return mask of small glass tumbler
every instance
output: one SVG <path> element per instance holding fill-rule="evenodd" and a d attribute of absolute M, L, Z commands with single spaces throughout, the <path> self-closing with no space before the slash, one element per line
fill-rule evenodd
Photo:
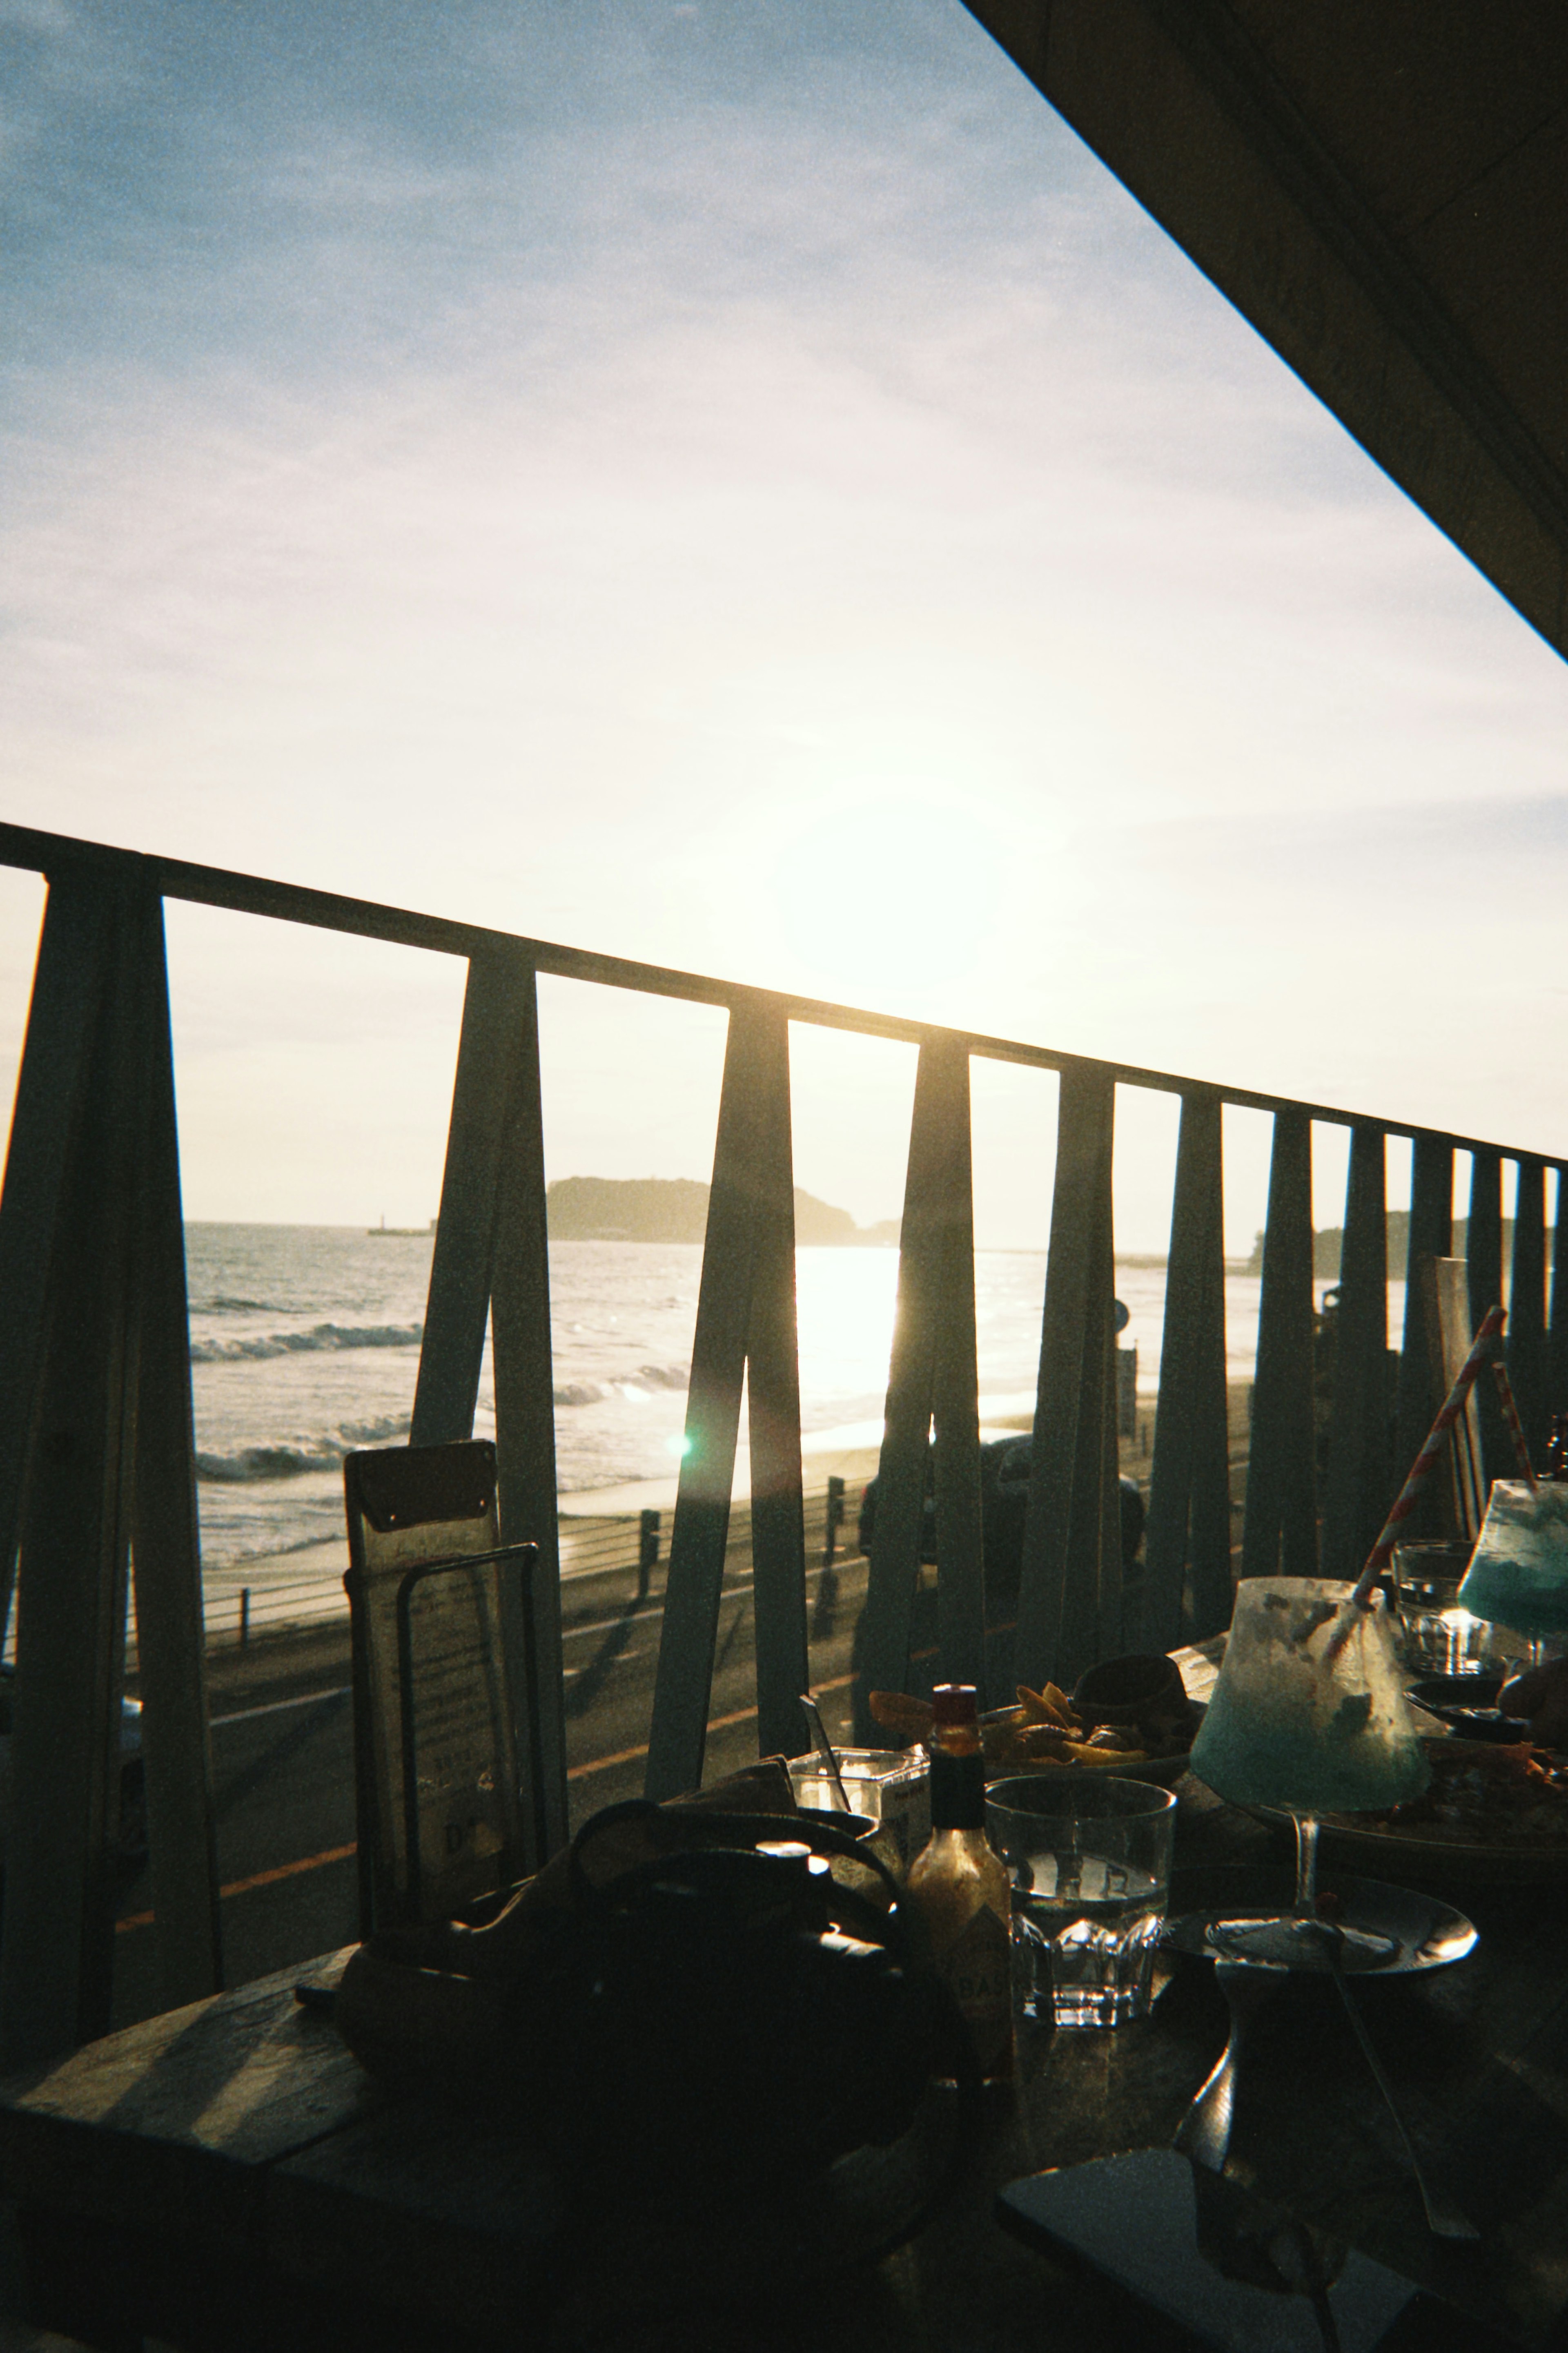
<path fill-rule="evenodd" d="M 877 1842 L 890 1868 L 902 1873 L 930 1835 L 929 1760 L 924 1750 L 878 1750 L 835 1746 L 833 1753 L 852 1810 L 873 1819 L 881 1826 Z M 837 1795 L 823 1757 L 814 1754 L 788 1760 L 791 1784 L 797 1804 L 830 1812 L 837 1809 Z"/>
<path fill-rule="evenodd" d="M 1058 2027 L 1109 2028 L 1145 2016 L 1150 2007 L 1153 1956 L 1167 1906 L 1176 1803 L 1173 1794 L 1154 1785 L 1086 1772 L 1025 1776 L 995 1782 L 987 1791 L 986 1829 L 1007 1865 L 1012 1889 L 1012 1952 L 1015 2012 L 1022 2027 L 1037 2028 L 1051 2021 Z"/>
<path fill-rule="evenodd" d="M 1393 1567 L 1405 1664 L 1420 1677 L 1484 1672 L 1489 1662 L 1492 1632 L 1491 1624 L 1458 1607 L 1456 1596 L 1473 1548 L 1468 1545 L 1417 1541 L 1394 1547 Z"/>

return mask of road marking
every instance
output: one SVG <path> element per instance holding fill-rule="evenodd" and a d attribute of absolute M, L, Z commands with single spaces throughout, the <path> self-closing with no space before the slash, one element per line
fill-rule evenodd
<path fill-rule="evenodd" d="M 324 1703 L 349 1695 L 353 1686 L 340 1686 L 332 1689 L 265 1704 L 212 1717 L 210 1721 L 213 1728 L 300 1707 Z"/>
<path fill-rule="evenodd" d="M 219 1898 L 226 1899 L 349 1859 L 357 1853 L 357 1841 L 223 1884 Z M 605 1769 L 635 1761 L 648 1755 L 647 1743 L 567 1768 L 568 1781 Z M 300 1700 L 275 1703 L 214 1720 L 215 1725 L 343 1695 L 350 1686 L 331 1692 L 310 1694 Z M 156 1915 L 151 1910 L 121 1918 L 115 1925 L 115 1934 L 126 1934 L 153 1926 Z M 759 1710 L 753 1705 L 710 1721 L 709 1731 L 731 1727 L 754 1718 Z M 848 1687 L 856 1680 L 852 1673 L 816 1683 L 815 1690 L 826 1694 Z"/>
<path fill-rule="evenodd" d="M 632 1762 L 647 1755 L 649 1745 L 645 1744 L 568 1767 L 567 1778 L 569 1781 L 583 1778 L 596 1771 Z M 729 1727 L 754 1718 L 759 1711 L 754 1705 L 710 1721 L 708 1726 L 709 1731 Z M 853 1673 L 816 1683 L 815 1691 L 825 1693 L 846 1688 L 855 1681 Z"/>
<path fill-rule="evenodd" d="M 614 1618 L 563 1628 L 563 1640 L 611 1630 L 625 1623 L 626 1620 L 662 1615 L 665 1605 L 662 1599 L 635 1603 L 631 1609 Z M 755 1578 L 750 1574 L 742 1574 L 722 1583 L 721 1600 L 753 1591 Z M 863 1556 L 842 1556 L 831 1566 L 835 1573 L 847 1564 L 857 1565 Z M 818 1567 L 808 1568 L 805 1574 L 807 1585 L 819 1580 L 826 1571 Z"/>
<path fill-rule="evenodd" d="M 290 1862 L 225 1884 L 220 1889 L 220 1897 L 226 1899 L 352 1858 L 357 1853 L 357 1841 L 324 1851 L 310 1857 Z M 153 1925 L 156 1915 L 151 1910 L 119 1919 L 115 1925 L 116 1934 L 129 1933 Z"/>

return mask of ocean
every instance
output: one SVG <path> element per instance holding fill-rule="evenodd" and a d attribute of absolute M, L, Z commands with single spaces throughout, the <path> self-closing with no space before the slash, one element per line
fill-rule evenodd
<path fill-rule="evenodd" d="M 185 1229 L 203 1556 L 207 1569 L 232 1573 L 342 1535 L 341 1460 L 352 1447 L 398 1442 L 409 1427 L 431 1254 L 429 1237 L 371 1234 L 357 1229 L 194 1223 Z M 563 1240 L 551 1246 L 551 1271 L 559 1486 L 582 1509 L 595 1493 L 634 1482 L 671 1479 L 678 1468 L 700 1264 L 698 1246 Z M 816 1446 L 875 1446 L 879 1437 L 898 1271 L 894 1250 L 807 1248 L 796 1253 L 803 1429 Z M 975 1259 L 982 1421 L 1011 1419 L 1032 1411 L 1047 1254 L 984 1250 Z M 1152 1405 L 1157 1382 L 1164 1292 L 1163 1266 L 1119 1262 L 1116 1288 L 1131 1316 L 1122 1342 L 1139 1350 L 1139 1391 Z M 1254 1276 L 1227 1276 L 1227 1346 L 1232 1379 L 1250 1377 L 1256 1349 L 1259 1284 Z M 476 1435 L 494 1430 L 488 1359 L 481 1381 Z M 1395 1340 L 1404 1285 L 1389 1286 Z"/>

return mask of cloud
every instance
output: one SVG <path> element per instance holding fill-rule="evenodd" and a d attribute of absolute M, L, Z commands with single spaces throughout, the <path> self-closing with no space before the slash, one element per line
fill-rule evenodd
<path fill-rule="evenodd" d="M 12 818 L 291 877 L 647 957 L 1325 1098 L 1551 1132 L 1565 1110 L 1482 1012 L 1496 971 L 1533 994 L 1552 986 L 1565 673 L 1105 175 L 958 9 L 902 5 L 477 7 L 452 23 L 382 1 L 344 16 L 340 46 L 287 10 L 176 7 L 73 19 L 26 100 L 51 143 L 27 228 L 5 419 L 4 734 Z M 207 1055 L 267 1053 L 321 1021 L 351 1043 L 447 1019 L 449 990 L 299 959 L 259 992 L 217 936 L 183 967 Z M 658 1093 L 701 1134 L 712 1077 L 709 1039 L 661 1060 Z M 1434 944 L 1472 920 L 1479 877 L 1489 969 Z M 911 810 L 901 884 L 878 851 Z"/>

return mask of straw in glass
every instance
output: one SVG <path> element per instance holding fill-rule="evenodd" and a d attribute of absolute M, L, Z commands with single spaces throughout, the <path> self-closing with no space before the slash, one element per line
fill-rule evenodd
<path fill-rule="evenodd" d="M 1493 1369 L 1504 1418 L 1508 1425 L 1520 1469 L 1532 1493 L 1539 1493 L 1541 1482 L 1531 1462 L 1528 1443 L 1520 1418 L 1504 1361 L 1500 1356 L 1493 1360 Z"/>
<path fill-rule="evenodd" d="M 1500 1303 L 1488 1311 L 1450 1391 L 1415 1459 L 1349 1600 L 1343 1618 L 1327 1647 L 1326 1657 L 1331 1662 L 1351 1637 L 1353 1608 L 1368 1609 L 1374 1581 L 1389 1566 L 1401 1525 L 1412 1511 L 1447 1434 L 1462 1410 L 1468 1395 L 1506 1321 L 1505 1311 Z"/>

